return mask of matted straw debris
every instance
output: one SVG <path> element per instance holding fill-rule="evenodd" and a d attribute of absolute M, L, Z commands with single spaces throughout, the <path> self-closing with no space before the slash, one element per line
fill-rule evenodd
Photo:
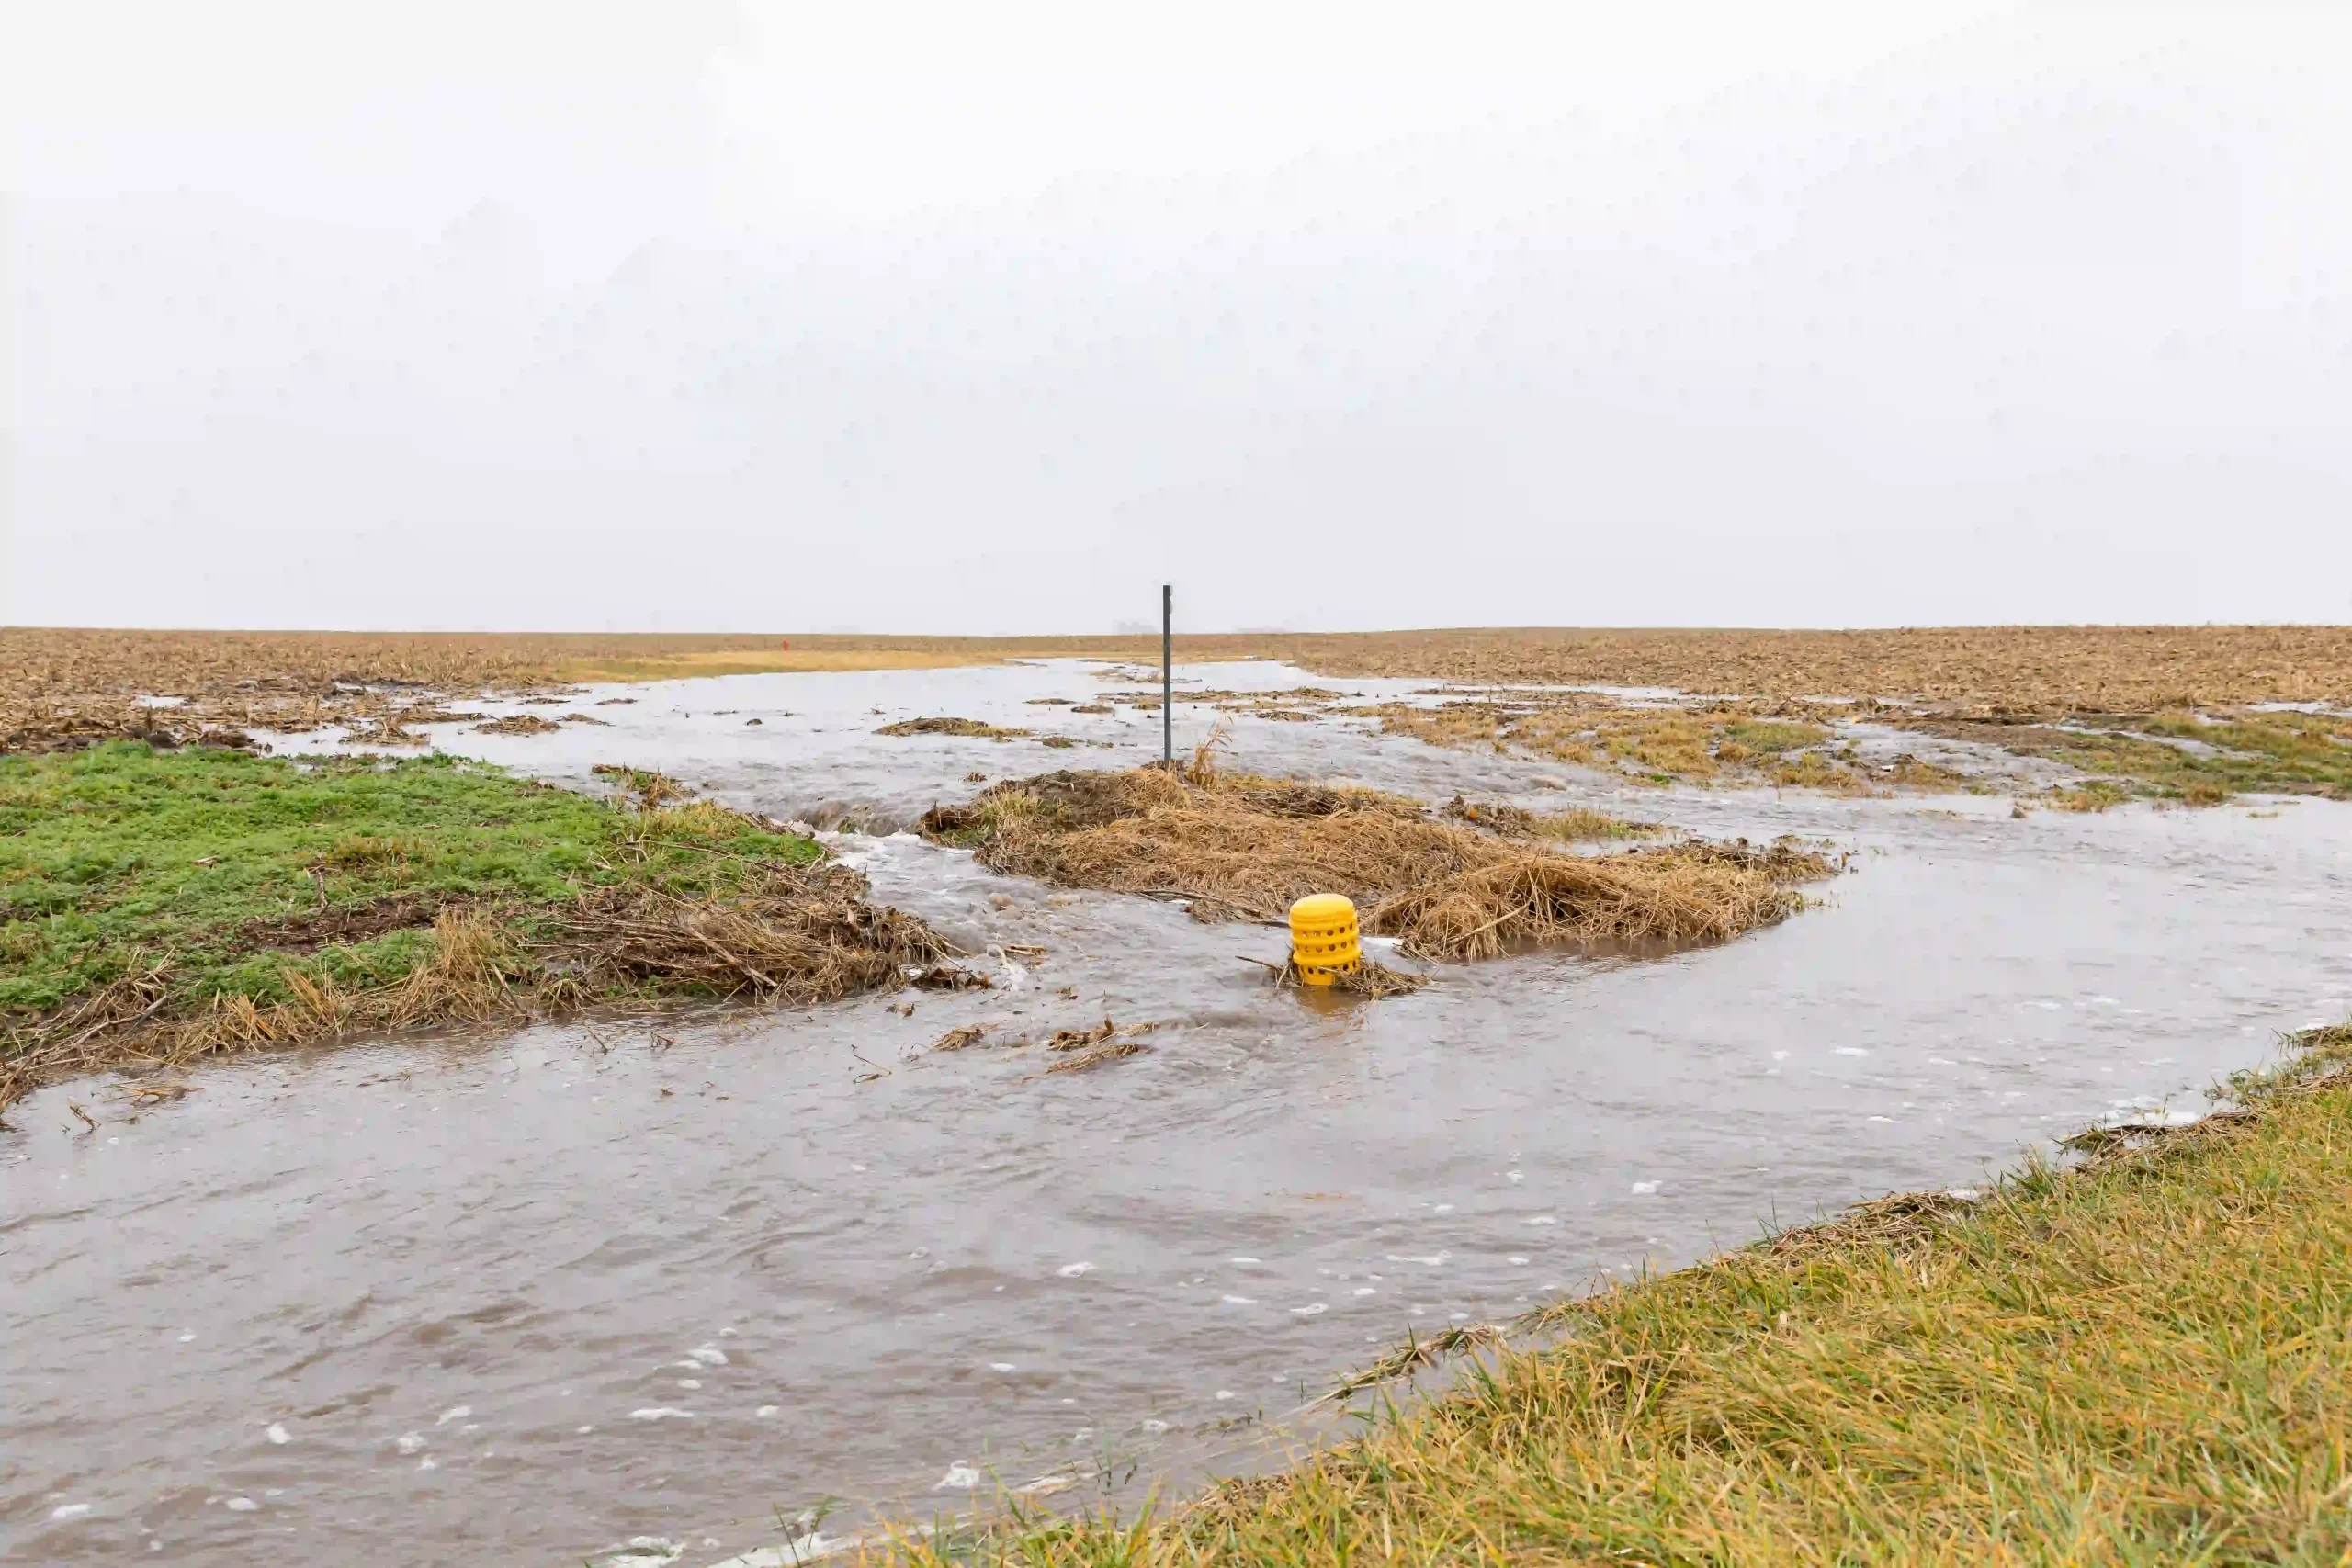
<path fill-rule="evenodd" d="M 1476 960 L 1539 942 L 1675 947 L 1724 941 L 1785 918 L 1804 906 L 1798 885 L 1831 875 L 1838 867 L 1821 854 L 1784 842 L 1763 848 L 1682 841 L 1602 856 L 1579 854 L 1538 837 L 1507 837 L 1430 817 L 1416 802 L 1374 791 L 1220 773 L 1205 753 L 1182 773 L 1154 767 L 1116 773 L 1060 772 L 993 785 L 966 806 L 933 807 L 918 825 L 929 839 L 972 848 L 989 868 L 1064 886 L 1186 900 L 1195 919 L 1281 921 L 1292 901 L 1309 893 L 1339 892 L 1357 900 L 1366 933 L 1396 937 L 1408 957 Z"/>
<path fill-rule="evenodd" d="M 993 726 L 983 722 L 957 716 L 923 716 L 882 726 L 874 733 L 888 737 L 931 735 L 997 739 L 1005 739 L 1027 737 L 1031 732 L 1023 728 Z"/>
<path fill-rule="evenodd" d="M 1352 968 L 1338 972 L 1324 989 L 1375 999 L 1417 992 L 1429 983 L 1426 976 L 1391 969 L 1366 956 Z M 1306 987 L 1306 983 L 1294 959 L 1274 969 L 1276 986 Z"/>

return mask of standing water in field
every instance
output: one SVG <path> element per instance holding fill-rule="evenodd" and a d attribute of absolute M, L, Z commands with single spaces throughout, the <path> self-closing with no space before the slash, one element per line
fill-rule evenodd
<path fill-rule="evenodd" d="M 1539 953 L 1433 970 L 1426 990 L 1371 1003 L 1275 990 L 1252 960 L 1281 960 L 1280 931 L 1193 922 L 1176 904 L 1039 886 L 896 831 L 930 805 L 1046 769 L 1129 767 L 1156 754 L 1159 717 L 1077 663 L 915 672 L 746 677 L 590 691 L 562 707 L 604 721 L 531 735 L 437 728 L 438 745 L 577 784 L 603 762 L 658 768 L 733 806 L 878 831 L 833 837 L 876 889 L 983 958 L 996 987 L 647 1024 L 540 1027 L 502 1039 L 404 1040 L 201 1066 L 177 1100 L 97 1080 L 54 1086 L 8 1111 L 0 1153 L 0 1556 L 12 1562 L 705 1562 L 871 1517 L 949 1517 L 1009 1490 L 1085 1506 L 1279 1457 L 1267 1438 L 1335 1377 L 1410 1334 L 1501 1318 L 1598 1280 L 1674 1264 L 1890 1190 L 1964 1187 L 2086 1122 L 2195 1114 L 2215 1077 L 2267 1059 L 2275 1031 L 2342 1019 L 2352 989 L 2352 812 L 2323 803 L 2011 817 L 2007 799 L 1653 789 L 1537 761 L 1374 735 L 1347 702 L 1417 700 L 1418 682 L 1321 681 L 1271 664 L 1182 671 L 1192 689 L 1340 691 L 1314 717 L 1230 718 L 1234 767 L 1373 785 L 1439 802 L 1460 791 L 1548 809 L 1586 805 L 1720 838 L 1801 834 L 1854 853 L 1812 909 L 1726 945 L 1642 960 Z M 1142 1050 L 1074 1073 L 1043 1042 L 1110 1019 Z M 1017 738 L 876 730 L 920 717 L 960 717 Z M 1179 741 L 1202 738 L 1213 710 L 1181 710 Z"/>

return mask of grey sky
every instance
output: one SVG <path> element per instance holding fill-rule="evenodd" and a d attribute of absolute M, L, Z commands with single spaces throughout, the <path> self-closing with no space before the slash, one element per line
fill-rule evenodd
<path fill-rule="evenodd" d="M 1432 5 L 943 6 L 13 4 L 0 28 L 7 211 L 0 324 L 11 461 L 1 616 L 18 623 L 662 629 L 1095 630 L 1150 615 L 1164 575 L 1198 627 L 1505 624 L 1859 625 L 2030 620 L 2352 619 L 2352 16 L 2338 6 Z"/>

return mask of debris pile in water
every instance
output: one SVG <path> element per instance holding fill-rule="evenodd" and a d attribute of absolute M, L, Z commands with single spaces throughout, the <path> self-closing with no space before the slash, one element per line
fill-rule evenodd
<path fill-rule="evenodd" d="M 1684 841 L 1595 857 L 1560 848 L 1513 818 L 1505 834 L 1430 817 L 1418 803 L 1375 791 L 1220 773 L 1205 752 L 1182 772 L 1152 767 L 1120 773 L 1060 772 L 995 784 L 965 806 L 933 807 L 918 825 L 926 838 L 974 849 L 990 869 L 1066 886 L 1186 900 L 1195 919 L 1279 920 L 1295 899 L 1313 892 L 1340 892 L 1358 902 L 1365 932 L 1399 938 L 1403 953 L 1425 958 L 1478 959 L 1523 944 L 1559 942 L 1679 945 L 1719 942 L 1787 917 L 1804 904 L 1796 886 L 1834 874 L 1826 857 L 1786 842 L 1766 848 Z"/>

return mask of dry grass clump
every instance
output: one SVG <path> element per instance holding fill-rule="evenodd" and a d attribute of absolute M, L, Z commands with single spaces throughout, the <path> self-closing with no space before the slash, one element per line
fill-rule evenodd
<path fill-rule="evenodd" d="M 1973 1201 L 1930 1194 L 1869 1204 L 1841 1220 L 1550 1309 L 1533 1324 L 1555 1340 L 1527 1353 L 1496 1346 L 1444 1395 L 1419 1408 L 1385 1411 L 1364 1436 L 1159 1519 L 1077 1518 L 1032 1527 L 1005 1540 L 1006 1558 L 1037 1568 L 1195 1568 L 1204 1563 L 1667 1563 L 1815 1568 L 1870 1563 L 1961 1565 L 2337 1564 L 2352 1552 L 2352 1212 L 2340 1174 L 2352 1160 L 2352 1028 L 2302 1035 L 2304 1063 L 2239 1089 L 2245 1111 L 2066 1171 L 2037 1163 Z"/>
<path fill-rule="evenodd" d="M 1776 922 L 1803 906 L 1792 884 L 1829 874 L 1830 867 L 1818 857 L 1796 851 L 1784 856 L 1677 846 L 1606 857 L 1523 855 L 1465 870 L 1385 897 L 1363 917 L 1368 930 L 1402 938 L 1401 950 L 1421 956 L 1474 959 L 1493 957 L 1525 945 L 1564 942 L 1682 946 L 1726 941 L 1747 931 Z"/>
<path fill-rule="evenodd" d="M 1027 737 L 1032 732 L 1023 728 L 999 727 L 967 718 L 951 716 L 922 716 L 880 727 L 875 733 L 890 737 L 905 737 L 922 735 L 940 735 L 995 739 L 1005 739 Z"/>
<path fill-rule="evenodd" d="M 1510 838 L 1546 838 L 1566 842 L 1611 840 L 1656 837 L 1664 829 L 1657 823 L 1625 820 L 1589 807 L 1575 807 L 1559 813 L 1536 813 L 1501 802 L 1472 802 L 1458 794 L 1441 809 L 1441 815 Z"/>
<path fill-rule="evenodd" d="M 523 736 L 552 732 L 561 728 L 560 723 L 534 714 L 514 714 L 474 726 L 477 733 Z"/>
<path fill-rule="evenodd" d="M 1358 901 L 1366 932 L 1398 937 L 1402 952 L 1425 958 L 1477 958 L 1533 942 L 1685 943 L 1724 940 L 1801 908 L 1795 885 L 1833 872 L 1823 858 L 1799 850 L 1679 844 L 1593 858 L 1431 818 L 1415 803 L 1379 792 L 1220 774 L 1199 760 L 1186 775 L 1152 768 L 1120 773 L 1058 773 L 994 785 L 966 807 L 933 808 L 918 826 L 933 840 L 972 847 L 990 868 L 1065 886 L 1186 899 L 1197 918 L 1281 920 L 1295 899 L 1313 892 L 1340 892 Z"/>
<path fill-rule="evenodd" d="M 645 988 L 681 988 L 718 998 L 752 998 L 805 1006 L 876 988 L 892 988 L 943 964 L 955 951 L 916 917 L 866 902 L 865 877 L 844 866 L 822 863 L 767 868 L 757 884 L 720 898 L 691 898 L 625 885 L 594 890 L 556 918 L 544 954 L 549 987 L 579 985 L 587 995 Z M 963 972 L 950 969 L 927 982 L 936 988 L 964 988 Z"/>

